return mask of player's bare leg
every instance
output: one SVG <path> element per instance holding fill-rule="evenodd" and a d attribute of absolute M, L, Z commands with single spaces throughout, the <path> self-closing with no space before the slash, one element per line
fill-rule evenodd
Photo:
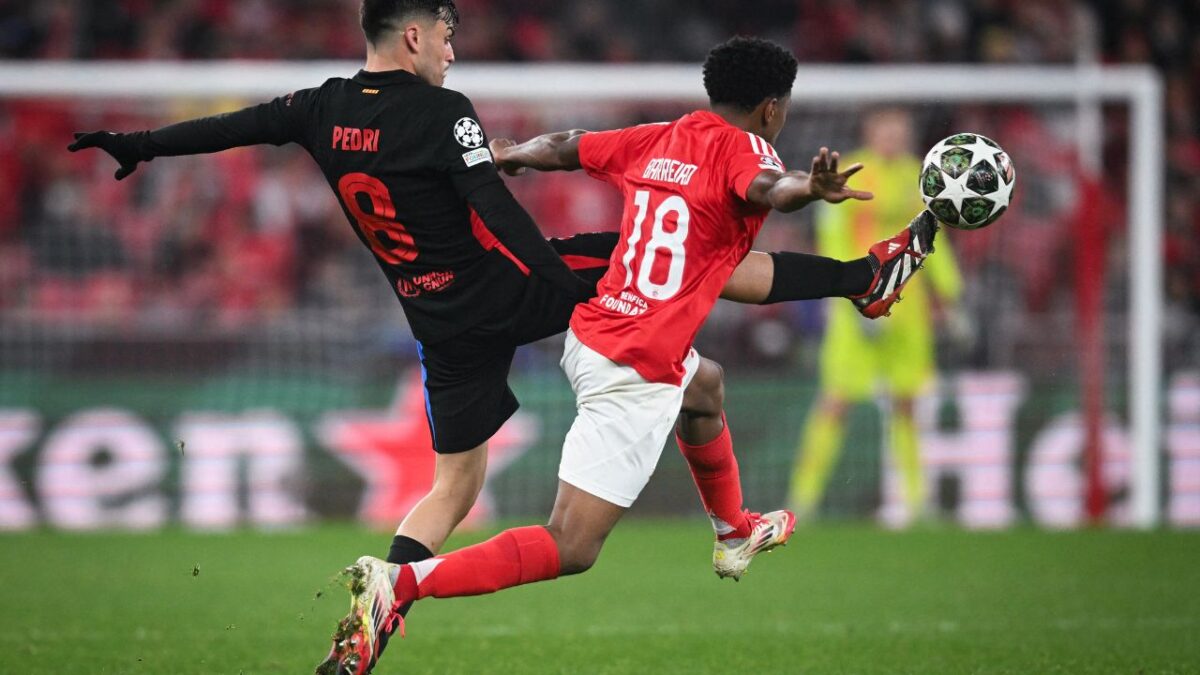
<path fill-rule="evenodd" d="M 714 544 L 713 565 L 718 576 L 739 579 L 755 555 L 786 543 L 795 526 L 795 518 L 790 512 L 783 510 L 761 515 L 744 510 L 739 471 L 723 409 L 724 392 L 722 368 L 716 362 L 702 358 L 696 374 L 685 391 L 683 405 L 676 426 L 676 438 L 681 452 L 687 461 L 705 509 L 712 522 L 716 539 Z"/>
<path fill-rule="evenodd" d="M 484 484 L 487 464 L 487 442 L 472 449 L 459 453 L 436 455 L 433 485 L 428 494 L 419 501 L 404 519 L 396 531 L 396 535 L 410 538 L 422 544 L 432 553 L 438 553 L 449 535 L 466 516 L 474 504 Z"/>
<path fill-rule="evenodd" d="M 611 503 L 560 480 L 555 502 L 551 516 L 545 529 L 555 541 L 559 557 L 559 575 L 579 574 L 586 571 L 594 565 L 608 535 L 628 509 Z"/>
<path fill-rule="evenodd" d="M 736 268 L 724 287 L 720 297 L 725 300 L 746 304 L 764 304 L 770 293 L 774 278 L 774 262 L 769 254 L 751 250 Z"/>
<path fill-rule="evenodd" d="M 700 445 L 710 442 L 725 430 L 725 424 L 723 411 L 724 393 L 724 375 L 722 367 L 714 361 L 702 357 L 695 375 L 685 390 L 681 412 L 676 425 L 677 438 L 689 444 Z"/>

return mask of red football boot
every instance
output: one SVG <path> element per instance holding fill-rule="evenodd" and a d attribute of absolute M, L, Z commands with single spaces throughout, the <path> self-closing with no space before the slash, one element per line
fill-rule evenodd
<path fill-rule="evenodd" d="M 890 315 L 891 306 L 901 300 L 900 292 L 922 266 L 926 256 L 934 251 L 933 242 L 940 225 L 929 211 L 923 211 L 911 221 L 908 227 L 896 235 L 877 243 L 870 248 L 868 258 L 875 275 L 867 292 L 849 298 L 863 316 L 872 319 Z"/>

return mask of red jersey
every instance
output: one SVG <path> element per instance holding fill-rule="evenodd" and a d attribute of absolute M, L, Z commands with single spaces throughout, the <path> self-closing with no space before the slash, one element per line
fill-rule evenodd
<path fill-rule="evenodd" d="M 590 175 L 613 184 L 625 195 L 620 242 L 613 253 L 608 271 L 599 284 L 597 297 L 575 309 L 569 325 L 582 343 L 615 362 L 632 367 L 648 381 L 680 385 L 683 379 L 683 362 L 699 330 L 732 273 L 749 250 L 769 210 L 746 202 L 747 188 L 763 170 L 783 171 L 783 166 L 772 146 L 760 137 L 734 127 L 714 112 L 698 111 L 671 122 L 582 135 L 579 145 L 580 163 Z"/>

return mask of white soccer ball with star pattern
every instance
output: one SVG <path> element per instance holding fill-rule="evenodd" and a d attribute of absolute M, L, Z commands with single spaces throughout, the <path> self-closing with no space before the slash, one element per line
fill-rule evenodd
<path fill-rule="evenodd" d="M 920 186 L 922 197 L 929 211 L 944 225 L 960 229 L 979 229 L 996 221 L 1009 206 L 1015 184 L 1015 171 L 1008 155 L 992 140 L 976 133 L 957 133 L 935 144 L 925 157 L 920 177 Z"/>

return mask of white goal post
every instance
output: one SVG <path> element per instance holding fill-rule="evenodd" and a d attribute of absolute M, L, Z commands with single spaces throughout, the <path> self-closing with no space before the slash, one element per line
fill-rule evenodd
<path fill-rule="evenodd" d="M 823 102 L 1031 102 L 1076 105 L 1081 109 L 1097 101 L 1125 102 L 1130 108 L 1129 227 L 1130 254 L 1129 359 L 1129 400 L 1134 460 L 1132 492 L 1134 521 L 1138 527 L 1154 527 L 1160 520 L 1163 281 L 1161 253 L 1164 212 L 1164 156 L 1163 86 L 1159 73 L 1147 66 L 1019 67 L 958 65 L 936 66 L 805 66 L 799 71 L 795 91 Z M 272 62 L 14 62 L 0 63 L 0 97 L 117 98 L 238 97 L 253 100 L 269 98 L 291 90 L 314 86 L 327 78 L 357 72 L 360 62 Z M 704 102 L 700 68 L 697 64 L 605 65 L 542 64 L 538 65 L 456 65 L 446 83 L 478 101 L 583 102 L 610 100 Z M 1085 132 L 1080 134 L 1080 145 L 1097 142 Z"/>

